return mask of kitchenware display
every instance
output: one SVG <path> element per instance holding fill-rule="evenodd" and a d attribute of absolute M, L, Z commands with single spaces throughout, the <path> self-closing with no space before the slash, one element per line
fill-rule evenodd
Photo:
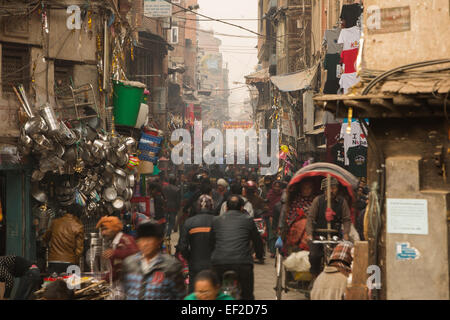
<path fill-rule="evenodd" d="M 31 177 L 33 184 L 32 197 L 40 203 L 56 203 L 60 206 L 64 207 L 75 203 L 83 207 L 84 214 L 88 216 L 110 214 L 122 210 L 131 210 L 131 200 L 133 196 L 133 189 L 136 184 L 137 167 L 139 160 L 134 153 L 137 149 L 137 141 L 131 137 L 123 137 L 117 134 L 107 133 L 100 128 L 101 122 L 99 118 L 92 118 L 80 121 L 69 121 L 65 122 L 58 120 L 53 109 L 49 104 L 45 104 L 41 109 L 38 115 L 30 118 L 21 129 L 18 150 L 23 155 L 31 153 L 36 162 Z M 61 182 L 57 176 L 70 175 L 70 181 Z M 44 181 L 51 182 L 54 188 L 49 188 L 48 184 L 38 185 Z"/>

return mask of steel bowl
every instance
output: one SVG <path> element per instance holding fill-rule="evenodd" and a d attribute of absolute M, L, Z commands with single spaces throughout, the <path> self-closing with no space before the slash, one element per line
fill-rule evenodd
<path fill-rule="evenodd" d="M 124 206 L 125 202 L 121 197 L 119 197 L 113 201 L 112 204 L 113 208 L 117 210 L 121 210 Z"/>
<path fill-rule="evenodd" d="M 48 197 L 46 193 L 39 189 L 38 185 L 34 185 L 32 188 L 32 192 L 31 193 L 34 199 L 35 199 L 39 202 L 44 203 L 48 201 Z"/>
<path fill-rule="evenodd" d="M 131 200 L 133 196 L 133 189 L 129 188 L 126 188 L 125 192 L 124 193 L 124 199 L 127 201 Z"/>
<path fill-rule="evenodd" d="M 30 135 L 38 133 L 40 130 L 41 122 L 41 118 L 39 117 L 35 117 L 33 118 L 32 118 L 25 123 L 24 128 L 25 132 Z"/>
<path fill-rule="evenodd" d="M 118 176 L 115 176 L 113 182 L 113 184 L 115 188 L 119 194 L 123 194 L 127 186 L 126 179 L 122 177 Z"/>
<path fill-rule="evenodd" d="M 105 189 L 103 195 L 104 199 L 110 202 L 115 200 L 117 197 L 117 192 L 115 188 L 111 187 Z"/>

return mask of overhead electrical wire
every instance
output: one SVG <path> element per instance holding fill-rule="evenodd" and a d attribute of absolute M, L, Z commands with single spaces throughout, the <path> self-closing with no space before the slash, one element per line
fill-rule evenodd
<path fill-rule="evenodd" d="M 213 21 L 232 26 L 243 30 L 256 35 L 259 37 L 266 37 L 266 35 L 261 34 L 252 30 L 236 24 L 231 23 L 218 19 L 213 18 L 196 12 L 195 11 L 172 2 L 173 1 L 168 0 L 164 0 L 164 1 L 184 10 L 192 13 L 199 16 L 210 20 Z M 278 41 L 280 40 L 275 40 Z"/>

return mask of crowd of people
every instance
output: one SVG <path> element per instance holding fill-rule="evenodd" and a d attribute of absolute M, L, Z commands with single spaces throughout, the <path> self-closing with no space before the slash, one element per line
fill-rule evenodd
<path fill-rule="evenodd" d="M 340 296 L 323 292 L 323 286 L 331 282 L 326 279 L 338 272 L 348 277 L 351 232 L 353 228 L 348 204 L 345 198 L 338 193 L 338 180 L 331 178 L 331 208 L 327 208 L 326 189 L 326 178 L 322 182 L 321 189 L 324 194 L 316 194 L 313 179 L 306 179 L 299 184 L 289 185 L 290 177 L 274 176 L 259 177 L 253 169 L 233 167 L 210 176 L 210 172 L 205 169 L 184 172 L 177 177 L 173 174 L 157 176 L 148 185 L 148 193 L 152 199 L 153 209 L 149 216 L 135 210 L 130 214 L 134 230 L 124 230 L 124 214 L 100 217 L 96 227 L 110 247 L 102 252 L 103 259 L 109 262 L 109 276 L 119 299 L 136 300 L 182 299 L 195 300 L 224 300 L 234 298 L 220 289 L 224 275 L 232 271 L 240 284 L 240 299 L 254 300 L 254 263 L 264 264 L 267 252 L 272 258 L 276 255 L 277 238 L 282 242 L 280 249 L 284 257 L 300 250 L 309 250 L 310 272 L 316 280 L 311 298 Z M 70 265 L 78 265 L 83 252 L 84 227 L 80 220 L 81 208 L 74 205 L 67 208 L 63 216 L 53 221 L 43 239 L 49 246 L 48 273 L 64 273 Z M 37 285 L 39 268 L 19 256 L 0 257 L 0 282 L 6 282 L 5 298 L 9 299 L 15 277 L 25 278 L 16 298 L 28 298 Z M 319 246 L 312 241 L 324 233 L 319 229 L 326 229 L 329 222 L 334 230 L 341 230 L 345 245 L 337 247 L 328 267 L 322 272 L 323 249 Z M 70 299 L 73 295 L 57 281 L 52 284 L 43 299 Z M 360 213 L 364 211 L 365 185 L 361 184 L 358 195 Z M 363 238 L 358 217 L 356 234 Z M 257 227 L 256 220 L 262 221 L 263 229 Z M 178 240 L 172 236 L 174 232 L 179 232 Z M 166 242 L 173 244 L 167 248 Z"/>

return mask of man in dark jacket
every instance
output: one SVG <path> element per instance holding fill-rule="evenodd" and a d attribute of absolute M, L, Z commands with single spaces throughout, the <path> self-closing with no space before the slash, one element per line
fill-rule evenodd
<path fill-rule="evenodd" d="M 221 216 L 215 217 L 212 224 L 210 242 L 213 250 L 211 260 L 213 267 L 221 279 L 226 271 L 233 271 L 237 273 L 239 282 L 241 287 L 241 296 L 243 300 L 254 300 L 254 296 L 253 292 L 254 288 L 253 259 L 251 249 L 251 241 L 253 244 L 257 259 L 261 260 L 263 257 L 263 245 L 260 235 L 252 218 L 241 211 L 244 204 L 242 198 L 238 195 L 232 195 L 227 202 L 228 212 Z"/>
<path fill-rule="evenodd" d="M 83 225 L 79 219 L 82 209 L 79 205 L 72 205 L 67 210 L 63 217 L 53 220 L 49 229 L 43 236 L 43 240 L 50 245 L 48 258 L 49 266 L 48 272 L 51 273 L 56 272 L 57 274 L 61 273 L 65 273 L 70 265 L 78 265 L 84 248 L 84 229 Z"/>
<path fill-rule="evenodd" d="M 169 184 L 163 187 L 163 193 L 165 198 L 167 202 L 167 218 L 168 224 L 166 237 L 170 237 L 171 234 L 174 227 L 177 214 L 180 208 L 181 202 L 181 198 L 180 189 L 176 185 L 176 180 L 175 176 L 171 174 L 169 177 Z"/>
<path fill-rule="evenodd" d="M 154 221 L 149 221 L 139 225 L 137 231 L 137 244 L 140 250 L 137 254 L 130 256 L 123 262 L 122 283 L 125 296 L 127 300 L 180 300 L 184 298 L 186 292 L 182 272 L 182 266 L 176 259 L 169 255 L 161 253 L 161 247 L 164 236 L 164 229 L 162 225 Z"/>
<path fill-rule="evenodd" d="M 183 226 L 177 247 L 177 249 L 188 262 L 189 264 L 189 293 L 193 292 L 194 288 L 194 280 L 196 276 L 200 271 L 211 268 L 211 249 L 209 245 L 210 239 L 210 234 L 212 223 L 214 216 L 213 205 L 213 201 L 211 197 L 207 195 L 201 195 L 197 202 L 197 208 L 198 214 L 188 219 Z"/>

